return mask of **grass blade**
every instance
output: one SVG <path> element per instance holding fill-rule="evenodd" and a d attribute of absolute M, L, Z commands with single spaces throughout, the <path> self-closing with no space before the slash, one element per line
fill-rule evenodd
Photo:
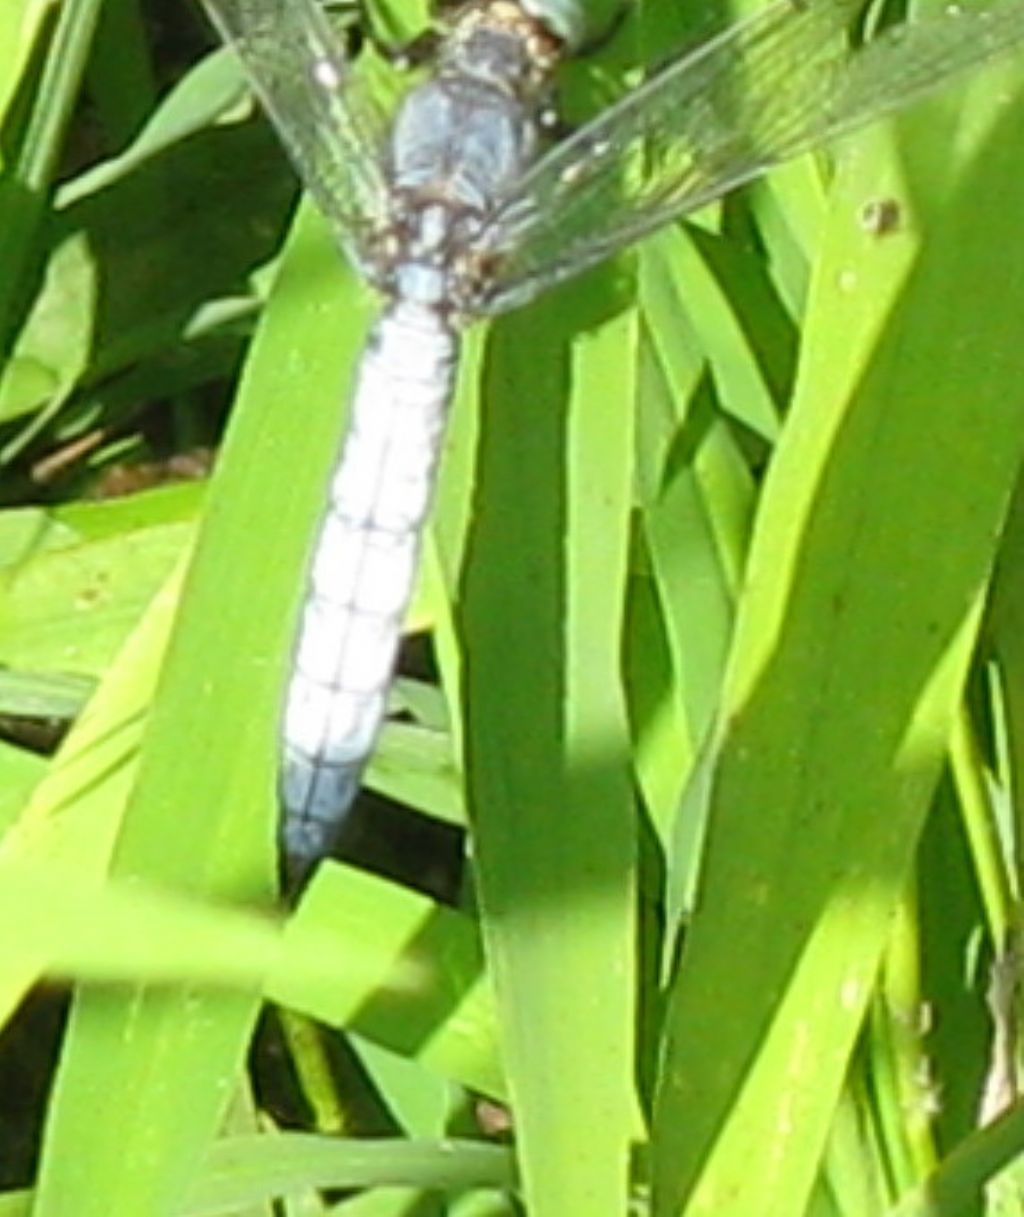
<path fill-rule="evenodd" d="M 846 186 L 833 199 L 833 224 L 809 318 L 801 384 L 764 496 L 717 742 L 704 888 L 671 998 L 668 1045 L 656 1118 L 657 1213 L 719 1213 L 727 1196 L 731 1216 L 802 1211 L 878 961 L 944 756 L 978 626 L 978 608 L 1021 457 L 1020 350 L 1013 337 L 1024 300 L 1024 255 L 1005 206 L 1021 186 L 1017 166 L 1020 103 L 1006 105 L 1008 73 L 978 85 L 972 126 L 977 153 L 952 180 L 948 146 L 921 112 L 914 149 L 914 211 L 927 235 L 913 263 L 909 234 L 890 239 L 862 226 L 866 166 L 852 152 Z"/>

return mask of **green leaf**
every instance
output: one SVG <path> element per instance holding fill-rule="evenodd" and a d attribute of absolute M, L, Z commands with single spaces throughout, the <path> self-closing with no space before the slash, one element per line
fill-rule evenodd
<path fill-rule="evenodd" d="M 502 1017 L 502 1036 L 526 1195 L 534 1214 L 620 1214 L 626 1193 L 629 1142 L 637 1127 L 633 1103 L 634 823 L 624 700 L 618 675 L 631 500 L 633 387 L 637 321 L 631 311 L 600 315 L 610 296 L 593 276 L 570 292 L 558 292 L 501 324 L 491 335 L 484 384 L 488 409 L 481 418 L 480 497 L 467 543 L 460 622 L 464 640 L 467 793 L 474 830 L 483 924 Z M 576 1136 L 580 1112 L 588 1113 L 587 1136 Z M 589 330 L 574 350 L 568 336 Z"/>
<path fill-rule="evenodd" d="M 422 1189 L 456 1191 L 482 1187 L 505 1188 L 513 1182 L 512 1156 L 502 1147 L 458 1141 L 428 1142 L 384 1140 L 360 1141 L 297 1135 L 224 1139 L 211 1146 L 206 1174 L 195 1189 L 186 1210 L 190 1217 L 234 1212 L 239 1205 L 306 1188 L 414 1187 Z"/>
<path fill-rule="evenodd" d="M 877 134 L 852 145 L 832 197 L 832 221 L 812 298 L 796 399 L 765 489 L 713 755 L 708 846 L 701 893 L 672 990 L 655 1130 L 656 1213 L 667 1214 L 801 1212 L 805 1204 L 860 1020 L 945 754 L 976 635 L 979 607 L 1021 458 L 1024 425 L 1017 388 L 1024 370 L 1015 334 L 1023 302 L 1024 262 L 1013 229 L 1021 108 L 1007 103 L 1013 74 L 990 74 L 967 109 L 960 94 L 914 116 L 906 183 L 901 184 Z M 881 233 L 862 223 L 867 202 L 892 197 L 900 221 Z M 955 164 L 939 118 L 944 108 L 974 139 L 960 138 Z"/>
<path fill-rule="evenodd" d="M 493 1096 L 503 1098 L 506 1088 L 497 1046 L 493 996 L 482 958 L 478 927 L 470 918 L 443 907 L 418 894 L 351 869 L 324 862 L 316 872 L 288 928 L 287 936 L 301 942 L 307 935 L 334 939 L 320 976 L 315 981 L 271 978 L 268 997 L 335 1027 L 350 1026 L 371 1041 L 414 1057 L 438 1074 Z M 328 961 L 347 954 L 351 942 L 360 942 L 380 969 L 376 977 L 330 966 Z M 392 978 L 408 974 L 416 977 L 411 989 L 392 983 Z"/>
<path fill-rule="evenodd" d="M 195 533 L 195 518 L 202 503 L 203 487 L 193 484 L 82 507 L 47 512 L 32 508 L 3 513 L 0 517 L 0 565 L 6 570 L 0 609 L 0 658 L 5 665 L 26 671 L 101 676 L 169 574 L 187 552 Z"/>
<path fill-rule="evenodd" d="M 201 536 L 154 709 L 147 726 L 139 773 L 118 847 L 116 872 L 222 900 L 266 906 L 270 902 L 273 856 L 275 726 L 301 581 L 297 576 L 339 427 L 338 395 L 361 326 L 333 271 L 336 261 L 319 225 L 300 228 L 250 365 L 212 490 L 207 527 Z M 36 1206 L 39 1214 L 168 1212 L 192 1180 L 237 1078 L 257 1008 L 258 992 L 231 996 L 192 989 L 135 989 L 119 996 L 94 989 L 79 995 L 52 1102 Z M 326 264 L 330 294 L 309 293 L 309 275 L 320 277 Z M 310 412 L 303 427 L 295 427 L 295 403 Z M 183 763 L 184 740 L 190 742 L 189 763 Z"/>

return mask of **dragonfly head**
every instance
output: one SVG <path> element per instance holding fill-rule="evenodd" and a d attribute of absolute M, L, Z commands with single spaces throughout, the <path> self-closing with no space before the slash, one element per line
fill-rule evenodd
<path fill-rule="evenodd" d="M 444 44 L 438 71 L 460 77 L 470 77 L 529 104 L 546 91 L 552 74 L 563 52 L 563 42 L 546 25 L 533 17 L 515 0 L 476 0 L 463 9 Z"/>

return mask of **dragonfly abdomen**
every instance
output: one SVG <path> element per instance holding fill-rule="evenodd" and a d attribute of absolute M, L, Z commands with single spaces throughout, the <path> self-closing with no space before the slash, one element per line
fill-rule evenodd
<path fill-rule="evenodd" d="M 285 705 L 281 786 L 283 806 L 282 842 L 289 872 L 297 879 L 328 850 L 356 793 L 383 718 L 403 619 L 414 585 L 421 530 L 428 512 L 458 355 L 458 337 L 439 312 L 414 302 L 396 301 L 372 330 L 358 371 L 348 432 L 332 482 L 329 504 L 316 539 L 309 570 L 309 583 Z"/>

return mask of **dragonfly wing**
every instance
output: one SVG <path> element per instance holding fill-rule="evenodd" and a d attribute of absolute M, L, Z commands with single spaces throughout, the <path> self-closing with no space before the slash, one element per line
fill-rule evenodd
<path fill-rule="evenodd" d="M 236 49 L 253 88 L 277 130 L 303 182 L 356 261 L 385 212 L 387 193 L 381 167 L 386 124 L 362 82 L 352 70 L 342 41 L 314 0 L 204 0 L 205 8 L 224 41 Z"/>
<path fill-rule="evenodd" d="M 862 0 L 783 0 L 685 55 L 542 158 L 490 218 L 482 237 L 489 276 L 474 307 L 485 313 L 512 308 L 674 219 L 714 200 L 774 165 L 887 112 L 1024 39 L 1024 4 L 1019 0 L 994 0 L 985 7 L 949 8 L 941 15 L 899 26 L 853 49 L 844 35 Z"/>

